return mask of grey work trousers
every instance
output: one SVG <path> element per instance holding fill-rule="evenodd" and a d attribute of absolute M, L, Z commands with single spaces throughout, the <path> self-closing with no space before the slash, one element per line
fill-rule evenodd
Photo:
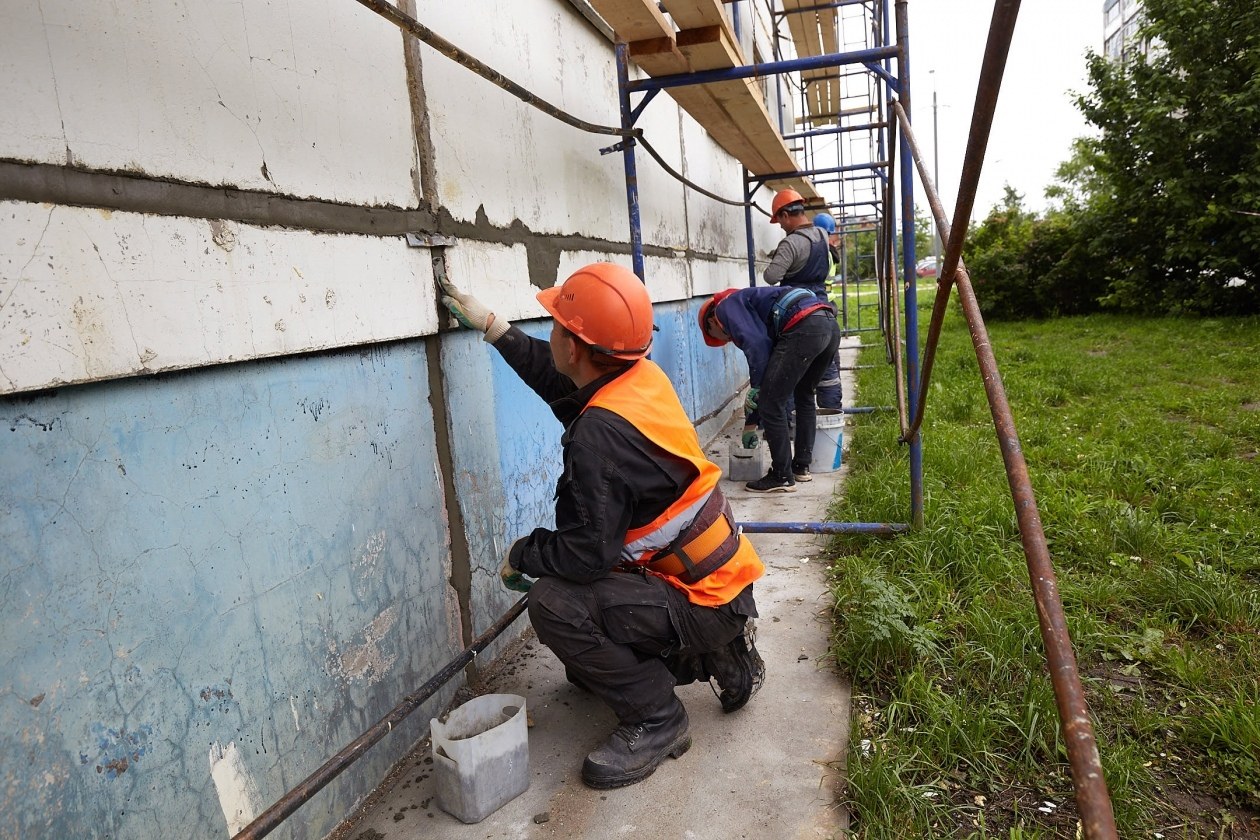
<path fill-rule="evenodd" d="M 742 631 L 748 615 L 755 615 L 750 584 L 733 603 L 714 608 L 691 604 L 686 595 L 659 578 L 641 574 L 618 572 L 585 585 L 550 576 L 536 580 L 529 592 L 529 616 L 540 641 L 549 647 L 565 666 L 570 679 L 595 693 L 613 710 L 621 724 L 637 724 L 670 712 L 676 701 L 674 686 L 706 678 L 699 656 L 728 644 Z"/>

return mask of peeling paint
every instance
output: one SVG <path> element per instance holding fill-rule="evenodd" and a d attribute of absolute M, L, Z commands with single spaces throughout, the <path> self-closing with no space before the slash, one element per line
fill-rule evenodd
<path fill-rule="evenodd" d="M 339 651 L 335 640 L 330 640 L 328 646 L 330 657 L 330 672 L 336 677 L 345 682 L 364 680 L 370 685 L 380 682 L 397 659 L 397 652 L 384 652 L 379 644 L 392 630 L 398 619 L 398 605 L 391 605 L 366 626 L 362 633 L 364 641 L 360 644 L 348 646 L 344 652 Z"/>
<path fill-rule="evenodd" d="M 125 726 L 114 729 L 99 723 L 92 723 L 91 734 L 96 741 L 94 753 L 95 758 L 83 751 L 79 755 L 80 765 L 94 765 L 96 773 L 101 774 L 108 779 L 114 779 L 126 772 L 135 763 L 148 753 L 151 747 L 150 740 L 153 733 L 153 725 L 146 724 L 130 729 Z"/>
<path fill-rule="evenodd" d="M 252 822 L 261 809 L 261 797 L 256 783 L 246 770 L 243 758 L 236 748 L 235 742 L 231 742 L 225 746 L 215 743 L 211 745 L 209 752 L 210 768 L 222 811 L 227 822 L 229 835 L 235 835 Z"/>
<path fill-rule="evenodd" d="M 230 252 L 235 248 L 236 242 L 236 235 L 234 231 L 227 223 L 222 220 L 212 218 L 209 222 L 213 242 L 225 251 Z"/>

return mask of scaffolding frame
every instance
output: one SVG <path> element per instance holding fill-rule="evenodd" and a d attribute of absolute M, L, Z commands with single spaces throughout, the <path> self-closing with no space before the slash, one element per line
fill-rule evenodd
<path fill-rule="evenodd" d="M 752 209 L 756 193 L 768 183 L 791 177 L 808 177 L 816 184 L 837 184 L 837 200 L 824 200 L 814 208 L 839 212 L 843 221 L 847 207 L 874 202 L 872 212 L 880 237 L 891 239 L 896 208 L 888 205 L 891 185 L 898 184 L 903 216 L 912 221 L 901 228 L 903 263 L 900 273 L 890 265 L 875 269 L 877 278 L 905 277 L 905 330 L 908 359 L 906 390 L 911 396 L 907 408 L 912 415 L 918 406 L 917 293 L 914 270 L 913 177 L 909 154 L 903 154 L 897 171 L 895 157 L 884 152 L 894 147 L 896 126 L 887 118 L 895 95 L 908 102 L 909 70 L 903 47 L 890 40 L 888 22 L 890 0 L 848 0 L 778 11 L 777 0 L 770 0 L 772 19 L 844 7 L 860 7 L 865 13 L 861 22 L 871 27 L 871 37 L 860 49 L 760 63 L 725 69 L 631 80 L 629 46 L 622 42 L 615 45 L 621 125 L 625 140 L 608 149 L 622 151 L 633 270 L 644 278 L 642 231 L 633 133 L 637 119 L 657 92 L 671 88 L 756 77 L 811 74 L 809 85 L 834 83 L 840 91 L 846 79 L 866 79 L 869 105 L 853 109 L 852 117 L 865 115 L 865 122 L 846 122 L 841 93 L 835 111 L 826 115 L 831 125 L 783 135 L 785 140 L 805 140 L 805 166 L 793 172 L 755 174 L 743 169 L 745 238 L 749 287 L 757 284 Z M 908 441 L 911 500 L 908 523 L 815 523 L 817 533 L 887 535 L 903 532 L 923 524 L 922 449 L 918 435 Z M 839 138 L 862 135 L 874 160 L 844 162 Z M 836 136 L 836 164 L 818 162 L 817 139 L 824 136 Z M 847 310 L 843 327 L 846 335 L 884 330 L 883 326 L 862 326 L 860 296 L 856 327 L 848 327 Z M 873 196 L 860 200 L 846 184 L 846 176 L 866 185 Z M 895 292 L 890 282 L 877 282 L 880 313 L 890 309 L 882 301 Z M 851 407 L 842 409 L 847 414 L 871 413 L 880 407 Z M 777 23 L 773 25 L 773 54 L 781 55 Z M 841 297 L 847 309 L 848 279 L 842 276 Z M 803 103 L 808 91 L 806 83 L 799 87 Z M 878 118 L 872 122 L 869 118 L 872 109 L 878 109 Z M 633 94 L 644 95 L 636 105 L 632 100 Z M 807 108 L 803 120 L 814 121 Z M 771 523 L 756 523 L 761 528 L 773 527 Z M 892 72 L 897 59 L 897 76 Z M 837 71 L 834 80 L 827 73 Z"/>

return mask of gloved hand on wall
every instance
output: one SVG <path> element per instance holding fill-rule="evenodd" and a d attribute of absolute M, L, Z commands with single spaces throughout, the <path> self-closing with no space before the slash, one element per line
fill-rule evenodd
<path fill-rule="evenodd" d="M 528 592 L 532 585 L 532 581 L 524 577 L 525 576 L 510 565 L 510 552 L 509 557 L 505 557 L 500 569 L 499 575 L 506 589 L 522 592 Z"/>
<path fill-rule="evenodd" d="M 449 281 L 442 281 L 441 286 L 443 293 L 441 301 L 462 326 L 485 333 L 485 340 L 492 343 L 506 333 L 511 324 L 504 319 L 500 319 L 476 298 L 461 291 Z"/>
<path fill-rule="evenodd" d="M 744 403 L 744 407 L 746 414 L 756 410 L 758 405 L 759 387 L 751 387 L 746 396 Z"/>

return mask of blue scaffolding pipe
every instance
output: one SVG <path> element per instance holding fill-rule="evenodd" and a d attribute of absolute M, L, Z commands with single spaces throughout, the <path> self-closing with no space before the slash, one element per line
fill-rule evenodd
<path fill-rule="evenodd" d="M 867 163 L 852 164 L 844 166 L 805 170 L 800 170 L 793 172 L 781 172 L 755 176 L 753 180 L 759 183 L 776 180 L 782 180 L 793 177 L 821 175 L 863 170 L 875 170 L 879 168 L 888 166 L 888 161 L 876 161 Z"/>
<path fill-rule="evenodd" d="M 895 57 L 897 53 L 897 47 L 881 47 L 845 53 L 829 54 L 722 69 L 668 75 L 643 79 L 628 83 L 629 91 L 643 91 L 773 75 L 790 72 L 823 69 L 849 64 L 857 64 Z"/>
<path fill-rule="evenodd" d="M 892 523 L 800 522 L 763 522 L 740 522 L 736 524 L 743 533 L 847 534 L 876 535 L 885 535 L 890 536 L 910 531 L 909 525 Z"/>
<path fill-rule="evenodd" d="M 896 78 L 886 69 L 880 65 L 869 61 L 862 64 L 872 72 L 882 78 L 896 91 L 900 91 L 900 85 Z"/>
<path fill-rule="evenodd" d="M 917 291 L 913 181 L 914 176 L 913 157 L 909 139 L 903 127 L 898 127 L 900 143 L 900 172 L 902 199 L 902 220 L 906 359 L 907 410 L 909 418 L 916 416 L 919 386 L 918 332 L 917 317 Z M 900 76 L 900 103 L 906 114 L 908 123 L 911 113 L 911 97 L 908 30 L 908 13 L 904 3 L 898 3 L 896 16 L 897 40 L 901 53 L 897 63 Z M 911 493 L 911 522 L 916 528 L 923 527 L 924 515 L 922 468 L 922 438 L 917 432 L 909 442 Z"/>
<path fill-rule="evenodd" d="M 635 124 L 645 108 L 655 97 L 658 91 L 648 91 L 639 104 L 632 109 L 630 115 L 630 126 L 622 126 L 629 127 Z"/>

